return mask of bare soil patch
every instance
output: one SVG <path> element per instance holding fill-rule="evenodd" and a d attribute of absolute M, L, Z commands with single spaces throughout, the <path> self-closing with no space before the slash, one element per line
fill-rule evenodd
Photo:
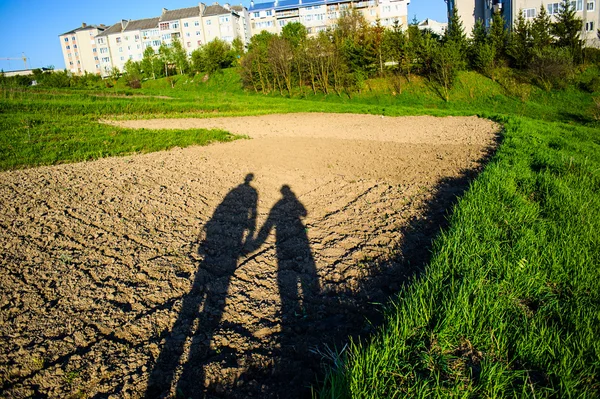
<path fill-rule="evenodd" d="M 215 127 L 250 136 L 249 140 L 89 162 L 0 173 L 0 248 L 0 332 L 0 391 L 7 397 L 157 397 L 181 394 L 187 397 L 291 398 L 308 396 L 310 384 L 317 382 L 328 348 L 341 347 L 350 337 L 372 332 L 367 319 L 377 322 L 380 305 L 423 265 L 432 236 L 438 231 L 449 205 L 463 190 L 494 145 L 499 125 L 476 118 L 394 118 L 358 115 L 294 114 L 254 117 L 114 122 L 122 126 L 154 128 Z"/>

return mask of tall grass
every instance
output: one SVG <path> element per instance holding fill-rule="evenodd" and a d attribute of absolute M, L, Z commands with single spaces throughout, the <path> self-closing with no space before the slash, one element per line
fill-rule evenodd
<path fill-rule="evenodd" d="M 368 342 L 351 346 L 343 366 L 329 373 L 320 396 L 326 398 L 461 397 L 597 397 L 600 393 L 600 243 L 600 133 L 597 129 L 512 117 L 501 119 L 505 127 L 505 139 L 494 158 L 457 205 L 450 219 L 450 228 L 435 241 L 432 260 L 422 275 L 404 288 L 388 311 L 383 329 Z"/>

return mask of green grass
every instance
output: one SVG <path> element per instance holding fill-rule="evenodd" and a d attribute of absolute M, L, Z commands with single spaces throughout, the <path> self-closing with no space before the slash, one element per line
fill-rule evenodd
<path fill-rule="evenodd" d="M 504 124 L 503 141 L 488 165 L 453 209 L 447 229 L 435 240 L 431 261 L 387 309 L 386 321 L 379 332 L 366 342 L 356 343 L 346 352 L 344 365 L 329 371 L 319 395 L 326 398 L 461 397 L 600 397 L 600 123 L 593 117 L 594 95 L 573 88 L 548 92 L 529 86 L 510 87 L 470 72 L 463 73 L 446 103 L 425 80 L 416 78 L 395 97 L 384 80 L 372 80 L 354 97 L 313 95 L 289 98 L 243 92 L 236 74 L 230 70 L 202 82 L 202 76 L 174 78 L 175 88 L 164 79 L 145 82 L 143 90 L 129 90 L 122 86 L 97 92 L 69 90 L 3 90 L 0 105 L 0 169 L 59 163 L 236 138 L 221 131 L 159 131 L 120 129 L 97 123 L 104 118 L 202 117 L 297 112 L 350 112 L 389 115 L 481 115 Z M 169 100 L 153 96 L 169 96 Z"/>
<path fill-rule="evenodd" d="M 600 220 L 600 133 L 599 129 L 511 117 L 500 120 L 505 124 L 504 141 L 494 157 L 457 205 L 450 219 L 450 226 L 435 242 L 432 259 L 423 274 L 405 287 L 388 310 L 385 325 L 368 343 L 352 345 L 343 367 L 330 371 L 320 396 L 327 398 L 461 397 L 562 397 L 586 398 L 600 396 Z"/>

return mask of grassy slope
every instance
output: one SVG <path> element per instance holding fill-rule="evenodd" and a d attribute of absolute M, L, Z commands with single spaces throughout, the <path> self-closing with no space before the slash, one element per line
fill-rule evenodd
<path fill-rule="evenodd" d="M 388 319 L 381 332 L 368 343 L 351 349 L 344 367 L 331 372 L 321 393 L 323 397 L 481 396 L 582 397 L 598 396 L 600 387 L 599 309 L 600 245 L 596 232 L 600 231 L 600 137 L 597 123 L 591 119 L 592 96 L 574 90 L 546 93 L 532 87 L 527 101 L 506 95 L 503 87 L 474 73 L 464 73 L 448 104 L 442 101 L 421 79 L 406 86 L 400 96 L 391 96 L 384 82 L 377 81 L 355 98 L 312 96 L 306 99 L 288 99 L 243 93 L 231 71 L 200 84 L 200 79 L 180 78 L 173 90 L 165 81 L 147 82 L 142 94 L 174 96 L 174 99 L 97 97 L 84 92 L 22 94 L 5 91 L 0 105 L 1 141 L 0 168 L 78 160 L 123 152 L 144 151 L 194 143 L 207 132 L 137 132 L 100 125 L 95 121 L 104 117 L 206 116 L 311 111 L 372 113 L 390 115 L 424 114 L 443 115 L 480 115 L 494 118 L 506 126 L 504 141 L 494 158 L 454 210 L 449 229 L 436 240 L 433 258 L 423 276 L 404 288 L 395 304 L 388 309 Z M 110 91 L 105 93 L 141 93 L 127 90 Z M 175 142 L 189 134 L 196 138 Z M 154 146 L 138 136 L 145 136 Z"/>

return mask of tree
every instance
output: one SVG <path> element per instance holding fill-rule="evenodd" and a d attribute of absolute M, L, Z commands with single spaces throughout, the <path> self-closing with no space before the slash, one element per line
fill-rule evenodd
<path fill-rule="evenodd" d="M 511 58 L 513 66 L 519 69 L 525 69 L 531 61 L 532 53 L 532 36 L 530 23 L 525 18 L 521 10 L 520 9 L 518 18 L 511 35 L 510 34 L 509 43 L 507 49 L 507 53 Z"/>
<path fill-rule="evenodd" d="M 172 74 L 169 74 L 169 70 L 173 65 L 174 64 L 173 53 L 170 47 L 163 43 L 160 47 L 158 51 L 158 56 L 159 54 L 160 59 L 164 66 L 165 76 L 169 76 Z"/>
<path fill-rule="evenodd" d="M 575 9 L 568 0 L 563 0 L 560 4 L 558 14 L 556 18 L 556 22 L 552 25 L 552 32 L 556 38 L 556 43 L 557 47 L 567 49 L 570 53 L 575 63 L 581 62 L 582 58 L 583 42 L 580 37 L 580 33 L 582 28 L 582 20 L 576 16 Z"/>
<path fill-rule="evenodd" d="M 172 53 L 172 60 L 175 66 L 179 71 L 179 74 L 183 74 L 189 70 L 189 63 L 186 51 L 183 47 L 182 43 L 176 39 L 172 43 L 171 51 Z"/>
<path fill-rule="evenodd" d="M 305 42 L 307 37 L 307 31 L 305 26 L 299 22 L 292 22 L 285 25 L 282 29 L 281 36 L 288 41 L 293 48 L 298 48 L 301 44 Z"/>
<path fill-rule="evenodd" d="M 154 51 L 152 47 L 147 47 L 144 51 L 142 60 L 141 61 L 141 67 L 143 74 L 146 78 L 156 79 L 158 75 L 159 77 L 164 67 L 161 59 Z"/>
<path fill-rule="evenodd" d="M 488 36 L 490 44 L 492 45 L 494 53 L 494 67 L 500 66 L 506 59 L 506 48 L 508 40 L 508 32 L 506 29 L 506 24 L 502 15 L 499 10 L 493 14 L 492 21 Z"/>
<path fill-rule="evenodd" d="M 285 88 L 291 97 L 292 81 L 293 51 L 291 45 L 288 40 L 280 37 L 275 37 L 269 42 L 268 51 L 268 59 L 273 71 L 278 86 L 281 94 L 283 94 L 283 89 Z"/>
<path fill-rule="evenodd" d="M 461 60 L 458 47 L 453 46 L 451 42 L 447 42 L 434 46 L 436 47 L 432 57 L 432 81 L 437 85 L 444 100 L 449 101 L 450 95 L 450 91 L 455 83 L 458 72 L 460 68 Z"/>
<path fill-rule="evenodd" d="M 443 40 L 444 42 L 449 44 L 457 49 L 460 63 L 459 63 L 458 67 L 462 69 L 466 63 L 466 59 L 465 58 L 468 45 L 463 25 L 457 10 L 456 4 L 452 9 L 452 13 L 450 16 L 448 23 L 448 27 L 444 35 Z"/>
<path fill-rule="evenodd" d="M 542 2 L 540 9 L 540 13 L 535 16 L 531 25 L 531 41 L 532 53 L 541 53 L 552 44 L 551 27 L 552 25 L 550 17 L 547 12 Z"/>
<path fill-rule="evenodd" d="M 134 88 L 141 88 L 142 70 L 141 66 L 141 62 L 136 62 L 130 59 L 125 63 L 124 68 L 125 77 L 126 83 L 129 87 Z"/>

